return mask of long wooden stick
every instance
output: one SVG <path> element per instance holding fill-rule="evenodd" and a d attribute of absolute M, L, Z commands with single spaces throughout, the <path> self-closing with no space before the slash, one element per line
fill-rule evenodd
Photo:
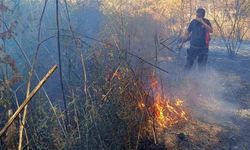
<path fill-rule="evenodd" d="M 57 68 L 59 66 L 55 65 L 48 71 L 48 72 L 44 77 L 37 85 L 30 94 L 24 101 L 12 116 L 5 125 L 3 129 L 0 132 L 0 138 L 3 134 L 13 122 L 19 114 L 30 101 L 32 98 L 38 91 L 42 86 L 54 72 Z"/>
<path fill-rule="evenodd" d="M 18 150 L 21 150 L 22 148 L 23 131 L 25 126 L 25 124 L 27 113 L 27 109 L 28 105 L 26 105 L 24 109 L 24 112 L 22 117 L 23 117 L 21 121 L 20 121 L 19 136 Z M 32 74 L 32 68 L 31 71 L 29 74 L 29 79 L 27 85 L 26 99 L 29 95 L 30 93 L 31 80 Z M 28 139 L 25 140 L 28 141 Z"/>
<path fill-rule="evenodd" d="M 64 88 L 63 78 L 62 65 L 61 51 L 60 32 L 59 17 L 59 0 L 56 0 L 56 19 L 57 35 L 57 41 L 58 53 L 59 69 L 59 76 L 61 88 L 63 100 L 64 108 L 66 119 L 66 129 L 67 131 L 68 123 L 69 123 L 68 120 L 69 120 L 68 117 L 68 113 L 67 104 Z"/>

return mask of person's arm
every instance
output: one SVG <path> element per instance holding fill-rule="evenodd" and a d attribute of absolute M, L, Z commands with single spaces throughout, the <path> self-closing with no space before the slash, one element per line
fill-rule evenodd
<path fill-rule="evenodd" d="M 193 29 L 192 30 L 193 26 L 193 22 L 192 20 L 188 27 L 186 31 L 185 29 L 185 31 L 181 38 L 180 42 L 178 46 L 178 48 L 182 48 L 183 44 L 189 40 L 190 36 L 191 33 Z"/>
<path fill-rule="evenodd" d="M 183 44 L 188 41 L 190 36 L 190 33 L 187 29 L 184 34 L 182 36 L 180 40 L 180 42 L 177 47 L 180 49 L 181 47 L 182 49 Z"/>
<path fill-rule="evenodd" d="M 182 43 L 184 43 L 188 41 L 190 36 L 190 32 L 187 30 L 186 30 L 182 38 Z"/>
<path fill-rule="evenodd" d="M 210 33 L 213 33 L 213 28 L 211 27 L 212 26 L 207 23 L 201 18 L 196 18 L 197 21 L 201 22 Z"/>

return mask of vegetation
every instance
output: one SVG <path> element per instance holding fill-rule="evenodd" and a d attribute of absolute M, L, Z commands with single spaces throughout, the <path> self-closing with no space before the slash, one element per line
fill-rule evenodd
<path fill-rule="evenodd" d="M 188 117 L 184 112 L 181 101 L 174 101 L 177 97 L 162 94 L 159 103 L 154 103 L 158 93 L 163 92 L 165 87 L 161 84 L 157 83 L 157 91 L 152 84 L 152 77 L 160 82 L 159 71 L 168 72 L 158 66 L 159 60 L 158 51 L 165 49 L 171 54 L 176 52 L 175 47 L 179 37 L 185 30 L 188 23 L 194 17 L 197 6 L 204 6 L 208 12 L 207 17 L 211 20 L 215 30 L 214 37 L 222 38 L 230 56 L 236 56 L 240 49 L 242 41 L 250 38 L 249 24 L 250 0 L 226 0 L 221 1 L 183 0 L 104 0 L 100 1 L 84 0 L 11 0 L 7 1 L 1 0 L 0 5 L 0 36 L 2 45 L 0 49 L 1 70 L 0 93 L 0 127 L 2 128 L 12 115 L 29 95 L 32 90 L 52 65 L 58 64 L 59 70 L 46 83 L 19 115 L 1 138 L 0 149 L 143 149 L 146 144 L 152 142 L 155 148 L 161 148 L 163 130 L 180 122 L 185 122 Z M 167 126 L 162 126 L 160 115 L 166 117 L 167 113 L 169 121 Z M 157 106 L 162 105 L 168 109 L 162 115 L 163 108 Z M 179 61 L 176 56 L 173 61 Z M 167 99 L 168 103 L 162 101 Z"/>

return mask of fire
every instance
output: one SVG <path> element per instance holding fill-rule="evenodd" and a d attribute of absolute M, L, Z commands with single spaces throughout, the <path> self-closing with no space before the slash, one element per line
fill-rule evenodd
<path fill-rule="evenodd" d="M 154 76 L 153 77 L 151 80 L 151 85 L 150 85 L 154 93 L 153 98 L 153 103 L 150 107 L 149 110 L 153 117 L 153 121 L 160 127 L 163 129 L 173 125 L 179 122 L 180 121 L 189 119 L 187 117 L 187 115 L 185 111 L 184 112 L 183 104 L 183 100 L 177 98 L 176 100 L 172 101 L 166 97 L 166 96 L 161 93 L 160 86 L 159 86 L 157 78 Z M 144 108 L 145 106 L 145 104 L 141 103 L 139 105 L 140 108 Z"/>
<path fill-rule="evenodd" d="M 181 99 L 177 99 L 176 102 L 176 104 L 174 105 L 178 106 L 182 106 L 183 105 L 183 101 Z"/>
<path fill-rule="evenodd" d="M 140 109 L 141 109 L 145 108 L 145 104 L 143 102 L 139 102 L 138 105 Z"/>

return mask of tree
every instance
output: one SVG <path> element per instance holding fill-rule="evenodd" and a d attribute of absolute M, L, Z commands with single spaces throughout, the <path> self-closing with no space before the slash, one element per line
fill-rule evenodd
<path fill-rule="evenodd" d="M 223 40 L 223 42 L 226 47 L 228 54 L 232 57 L 237 55 L 239 51 L 241 45 L 249 30 L 249 23 L 250 19 L 248 15 L 250 12 L 250 1 L 248 0 L 224 0 L 220 1 L 220 3 L 216 2 L 213 0 L 213 14 L 212 14 L 214 22 L 218 29 L 219 33 Z"/>

